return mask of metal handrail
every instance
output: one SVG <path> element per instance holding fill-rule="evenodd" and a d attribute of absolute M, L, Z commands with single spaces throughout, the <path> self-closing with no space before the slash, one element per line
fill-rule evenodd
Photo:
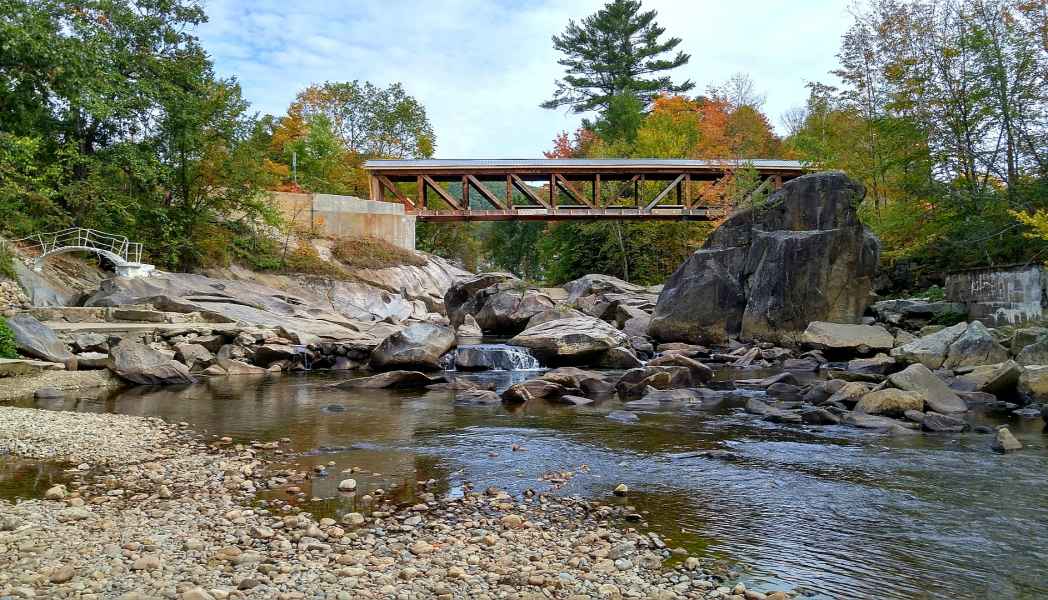
<path fill-rule="evenodd" d="M 142 244 L 132 242 L 125 236 L 120 236 L 86 228 L 67 228 L 61 231 L 37 234 L 8 242 L 13 245 L 17 244 L 28 245 L 29 248 L 39 250 L 41 256 L 46 255 L 60 249 L 72 247 L 91 249 L 108 253 L 117 257 L 126 263 L 141 263 Z"/>

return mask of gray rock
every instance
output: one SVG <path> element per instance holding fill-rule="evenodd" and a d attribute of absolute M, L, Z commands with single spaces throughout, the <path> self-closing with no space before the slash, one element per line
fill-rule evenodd
<path fill-rule="evenodd" d="M 72 354 L 64 343 L 60 340 L 52 329 L 26 313 L 21 313 L 5 320 L 14 335 L 16 348 L 20 354 L 50 362 L 63 363 L 73 358 Z"/>
<path fill-rule="evenodd" d="M 946 386 L 946 384 L 922 364 L 914 364 L 900 372 L 890 375 L 888 381 L 892 386 L 907 391 L 919 392 L 924 395 L 925 403 L 929 409 L 943 414 L 967 412 L 968 407 L 960 397 Z"/>
<path fill-rule="evenodd" d="M 891 355 L 901 362 L 908 363 L 919 363 L 930 369 L 939 369 L 946 360 L 950 346 L 968 329 L 967 323 L 959 323 L 953 326 L 939 330 L 929 335 L 923 336 L 901 346 L 895 348 L 891 351 Z"/>
<path fill-rule="evenodd" d="M 806 372 L 818 371 L 820 367 L 820 363 L 809 358 L 791 358 L 783 361 L 782 368 L 787 371 Z"/>
<path fill-rule="evenodd" d="M 964 391 L 975 391 L 998 395 L 1007 395 L 1015 391 L 1023 370 L 1015 361 L 1008 360 L 999 364 L 979 366 L 966 373 L 959 376 L 955 379 L 951 386 Z"/>
<path fill-rule="evenodd" d="M 562 286 L 568 293 L 567 302 L 572 303 L 582 297 L 605 293 L 634 294 L 646 292 L 646 288 L 622 280 L 609 275 L 597 274 L 588 274 L 567 283 Z"/>
<path fill-rule="evenodd" d="M 713 376 L 713 369 L 702 363 L 679 353 L 668 353 L 657 357 L 647 362 L 648 366 L 678 366 L 686 368 L 690 371 L 694 382 L 703 383 L 709 382 Z"/>
<path fill-rule="evenodd" d="M 631 318 L 623 323 L 622 327 L 622 331 L 631 337 L 644 337 L 648 335 L 648 331 L 650 327 L 651 316 L 645 313 L 644 315 Z"/>
<path fill-rule="evenodd" d="M 602 368 L 613 369 L 629 369 L 643 366 L 642 362 L 630 349 L 621 347 L 609 349 L 601 358 L 598 366 Z"/>
<path fill-rule="evenodd" d="M 1022 445 L 1014 436 L 1010 431 L 1008 427 L 1001 427 L 997 429 L 996 434 L 991 444 L 992 450 L 999 453 L 1008 453 L 1017 451 L 1022 449 Z"/>
<path fill-rule="evenodd" d="M 940 315 L 949 313 L 960 314 L 967 314 L 967 307 L 963 303 L 939 301 L 933 302 L 918 298 L 879 301 L 873 304 L 871 308 L 881 321 L 898 324 L 907 319 L 928 320 Z"/>
<path fill-rule="evenodd" d="M 609 349 L 629 344 L 627 336 L 610 325 L 596 318 L 587 317 L 561 319 L 547 322 L 528 328 L 508 341 L 512 345 L 528 347 L 539 357 L 547 360 L 576 362 L 590 360 L 599 360 L 600 356 Z"/>
<path fill-rule="evenodd" d="M 958 433 L 966 431 L 971 427 L 963 420 L 953 416 L 941 414 L 936 412 L 929 412 L 925 414 L 921 424 L 923 430 L 935 432 Z"/>
<path fill-rule="evenodd" d="M 550 400 L 555 403 L 571 406 L 581 406 L 593 404 L 593 400 L 585 397 L 567 394 Z"/>
<path fill-rule="evenodd" d="M 370 365 L 376 369 L 393 369 L 412 367 L 436 370 L 440 368 L 440 358 L 456 344 L 456 336 L 451 328 L 429 323 L 418 323 L 385 338 L 372 353 Z"/>
<path fill-rule="evenodd" d="M 1010 343 L 1010 350 L 1012 355 L 1017 355 L 1027 346 L 1043 340 L 1048 340 L 1048 328 L 1044 327 L 1024 327 L 1015 330 Z"/>
<path fill-rule="evenodd" d="M 463 318 L 463 322 L 458 327 L 456 332 L 459 337 L 483 337 L 483 330 L 471 314 L 466 314 Z"/>
<path fill-rule="evenodd" d="M 551 309 L 543 311 L 532 316 L 528 321 L 527 328 L 536 326 L 546 322 L 567 318 L 573 318 L 577 317 L 582 318 L 588 317 L 585 313 L 563 305 L 558 305 Z"/>
<path fill-rule="evenodd" d="M 539 379 L 535 379 L 513 384 L 502 393 L 501 397 L 503 401 L 512 404 L 522 404 L 539 399 L 556 399 L 566 394 L 566 388 L 554 382 Z"/>
<path fill-rule="evenodd" d="M 191 371 L 196 370 L 201 370 L 211 365 L 214 360 L 214 356 L 208 349 L 201 345 L 194 343 L 183 343 L 175 345 L 176 359 L 186 365 Z"/>
<path fill-rule="evenodd" d="M 889 332 L 879 325 L 848 324 L 813 321 L 807 327 L 801 337 L 801 341 L 805 346 L 819 350 L 836 351 L 846 351 L 862 354 L 866 354 L 880 350 L 890 350 L 894 344 L 894 338 Z"/>
<path fill-rule="evenodd" d="M 1048 338 L 1041 338 L 1025 346 L 1018 352 L 1015 359 L 1017 363 L 1024 366 L 1037 365 L 1048 365 Z"/>
<path fill-rule="evenodd" d="M 947 356 L 943 364 L 944 367 L 954 369 L 959 367 L 996 364 L 1008 360 L 1008 351 L 996 341 L 988 329 L 980 321 L 972 321 L 961 335 L 949 346 Z"/>
<path fill-rule="evenodd" d="M 455 404 L 476 405 L 490 405 L 501 404 L 501 398 L 496 392 L 489 390 L 481 390 L 463 390 L 456 393 L 455 400 Z"/>
<path fill-rule="evenodd" d="M 1037 402 L 1048 400 L 1048 365 L 1033 365 L 1024 367 L 1017 386 L 1020 393 L 1029 400 Z"/>
<path fill-rule="evenodd" d="M 630 424 L 639 422 L 639 417 L 635 414 L 631 412 L 620 410 L 615 410 L 606 415 L 606 419 L 622 423 Z"/>
<path fill-rule="evenodd" d="M 75 351 L 79 353 L 90 352 L 97 352 L 108 353 L 109 349 L 109 345 L 107 336 L 97 333 L 91 332 L 76 333 L 72 338 L 72 346 Z"/>
<path fill-rule="evenodd" d="M 523 330 L 529 326 L 529 320 L 534 316 L 554 308 L 553 301 L 546 295 L 536 289 L 526 288 L 519 282 L 507 282 L 495 286 L 495 291 L 488 296 L 475 316 L 477 322 L 484 332 L 513 333 Z"/>
<path fill-rule="evenodd" d="M 841 423 L 847 425 L 863 429 L 884 430 L 892 430 L 897 427 L 907 429 L 911 428 L 910 424 L 887 417 L 857 412 L 852 412 L 844 415 L 841 419 Z"/>
<path fill-rule="evenodd" d="M 905 391 L 893 388 L 884 388 L 886 389 L 872 391 L 864 395 L 855 406 L 855 411 L 869 414 L 902 417 L 908 411 L 923 411 L 924 405 L 924 398 L 922 393 L 909 391 Z"/>
<path fill-rule="evenodd" d="M 614 391 L 614 387 L 602 374 L 573 367 L 561 367 L 542 374 L 542 380 L 558 384 L 566 389 L 574 389 L 579 390 L 587 396 L 602 396 L 607 395 Z"/>
<path fill-rule="evenodd" d="M 193 383 L 195 379 L 185 365 L 154 349 L 126 338 L 110 350 L 110 357 L 113 371 L 120 377 L 130 382 L 145 385 L 157 385 Z"/>
<path fill-rule="evenodd" d="M 835 425 L 840 424 L 840 417 L 829 411 L 821 407 L 807 406 L 800 408 L 799 413 L 803 423 L 815 425 Z"/>
<path fill-rule="evenodd" d="M 847 371 L 853 373 L 875 375 L 886 375 L 898 369 L 898 364 L 894 358 L 881 354 L 871 358 L 862 358 L 850 360 L 847 365 Z"/>
<path fill-rule="evenodd" d="M 34 391 L 34 398 L 39 399 L 59 399 L 64 398 L 65 393 L 57 389 L 49 387 L 42 387 Z"/>
<path fill-rule="evenodd" d="M 367 389 L 390 388 L 419 388 L 434 384 L 445 382 L 447 380 L 442 376 L 436 376 L 432 377 L 420 372 L 414 371 L 399 370 L 390 371 L 367 377 L 352 379 L 334 384 L 333 387 L 341 389 L 350 389 L 363 388 Z"/>
<path fill-rule="evenodd" d="M 866 190 L 840 172 L 822 172 L 794 179 L 772 195 L 764 206 L 736 212 L 708 237 L 702 248 L 686 260 L 666 282 L 651 320 L 650 334 L 659 341 L 724 342 L 729 337 L 772 339 L 795 336 L 813 321 L 859 323 L 868 300 L 878 262 L 879 242 L 858 220 L 856 209 Z"/>
<path fill-rule="evenodd" d="M 629 400 L 641 397 L 647 393 L 649 388 L 662 390 L 692 387 L 693 383 L 690 370 L 684 367 L 676 366 L 644 366 L 646 367 L 632 369 L 623 374 L 615 385 L 615 390 L 622 400 Z"/>

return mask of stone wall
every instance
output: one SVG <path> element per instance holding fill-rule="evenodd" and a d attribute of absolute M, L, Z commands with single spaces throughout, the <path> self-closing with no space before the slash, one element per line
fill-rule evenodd
<path fill-rule="evenodd" d="M 341 237 L 373 237 L 386 240 L 400 247 L 411 250 L 415 250 L 415 215 L 405 214 L 403 205 L 399 203 L 372 201 L 349 196 L 322 194 L 309 194 L 282 192 L 270 192 L 275 204 L 289 222 L 302 227 L 312 227 L 325 234 Z"/>
<path fill-rule="evenodd" d="M 969 319 L 978 320 L 991 327 L 1042 320 L 1048 279 L 1043 267 L 1039 265 L 1021 265 L 1012 267 L 975 269 L 947 274 L 946 280 L 946 296 L 949 301 L 963 303 L 967 306 Z"/>

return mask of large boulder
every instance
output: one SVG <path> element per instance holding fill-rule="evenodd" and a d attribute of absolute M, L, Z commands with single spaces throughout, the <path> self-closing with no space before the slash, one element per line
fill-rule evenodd
<path fill-rule="evenodd" d="M 871 305 L 871 309 L 880 321 L 898 325 L 906 321 L 926 322 L 938 316 L 952 314 L 967 314 L 967 308 L 965 304 L 945 301 L 929 301 L 922 298 L 912 298 L 910 299 L 897 299 L 878 301 Z"/>
<path fill-rule="evenodd" d="M 14 333 L 16 348 L 20 354 L 55 363 L 64 363 L 74 357 L 65 344 L 60 341 L 53 330 L 27 313 L 21 313 L 6 320 L 10 329 Z"/>
<path fill-rule="evenodd" d="M 133 383 L 144 385 L 156 385 L 193 383 L 195 380 L 187 366 L 148 346 L 126 338 L 110 350 L 111 368 L 118 376 Z"/>
<path fill-rule="evenodd" d="M 996 395 L 1007 395 L 1015 391 L 1017 385 L 1023 370 L 1015 361 L 1010 360 L 994 365 L 986 365 L 974 367 L 971 371 L 958 376 L 950 386 L 962 391 L 975 391 L 988 393 Z"/>
<path fill-rule="evenodd" d="M 924 397 L 920 392 L 906 391 L 894 388 L 887 388 L 873 391 L 863 395 L 855 407 L 855 411 L 869 414 L 901 417 L 909 410 L 923 411 L 924 403 Z"/>
<path fill-rule="evenodd" d="M 454 331 L 450 328 L 430 323 L 417 323 L 385 338 L 372 353 L 370 365 L 374 368 L 382 370 L 412 367 L 438 369 L 440 357 L 455 345 L 456 339 Z"/>
<path fill-rule="evenodd" d="M 1026 366 L 1035 365 L 1048 365 L 1048 337 L 1041 338 L 1022 347 L 1016 356 L 1016 362 L 1020 365 Z"/>
<path fill-rule="evenodd" d="M 943 364 L 944 367 L 954 369 L 959 367 L 997 364 L 1009 359 L 1008 351 L 996 341 L 988 329 L 980 321 L 972 321 L 961 335 L 949 346 L 947 356 Z"/>
<path fill-rule="evenodd" d="M 916 392 L 923 394 L 925 403 L 929 409 L 943 414 L 967 412 L 968 408 L 965 402 L 939 378 L 922 364 L 914 364 L 897 373 L 890 375 L 888 380 L 891 385 L 901 390 Z"/>
<path fill-rule="evenodd" d="M 879 242 L 859 221 L 856 210 L 865 193 L 864 187 L 838 172 L 823 172 L 795 178 L 770 197 L 765 205 L 736 212 L 708 237 L 702 249 L 693 254 L 671 275 L 659 297 L 649 331 L 658 341 L 722 342 L 729 337 L 775 339 L 795 337 L 813 321 L 858 323 L 867 305 L 879 258 Z"/>
<path fill-rule="evenodd" d="M 968 323 L 959 323 L 953 326 L 942 329 L 934 333 L 916 339 L 895 348 L 891 351 L 891 355 L 901 362 L 908 363 L 919 363 L 930 369 L 939 369 L 946 360 L 951 345 L 963 334 L 968 330 Z"/>
<path fill-rule="evenodd" d="M 648 290 L 644 287 L 630 283 L 612 276 L 601 274 L 588 274 L 562 285 L 568 293 L 567 302 L 572 303 L 585 296 L 608 293 L 629 294 L 641 293 Z"/>
<path fill-rule="evenodd" d="M 466 322 L 466 316 L 472 316 L 483 331 L 491 333 L 516 333 L 526 328 L 531 317 L 555 308 L 551 298 L 537 289 L 528 287 L 525 283 L 508 273 L 484 273 L 452 285 L 444 296 L 444 303 L 452 326 L 457 327 Z"/>
<path fill-rule="evenodd" d="M 878 325 L 848 324 L 813 321 L 807 327 L 801 337 L 801 341 L 805 346 L 819 350 L 836 351 L 842 351 L 866 354 L 880 350 L 890 350 L 894 344 L 894 336 L 882 327 Z"/>
<path fill-rule="evenodd" d="M 1017 386 L 1020 393 L 1032 402 L 1043 402 L 1048 401 L 1048 365 L 1032 365 L 1024 367 Z"/>
<path fill-rule="evenodd" d="M 584 362 L 599 359 L 601 355 L 610 349 L 628 344 L 628 336 L 601 320 L 590 317 L 576 317 L 545 322 L 528 328 L 508 341 L 510 345 L 528 347 L 541 358 L 555 362 Z"/>

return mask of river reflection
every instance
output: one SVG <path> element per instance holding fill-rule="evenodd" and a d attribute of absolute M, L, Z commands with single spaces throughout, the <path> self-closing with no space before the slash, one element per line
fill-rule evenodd
<path fill-rule="evenodd" d="M 228 435 L 239 441 L 291 439 L 289 462 L 303 468 L 330 463 L 330 476 L 301 484 L 308 496 L 322 499 L 305 506 L 316 514 L 337 515 L 355 509 L 356 498 L 336 492 L 341 470 L 358 466 L 359 495 L 380 488 L 403 502 L 415 499 L 420 481 L 436 479 L 435 493 L 450 493 L 469 480 L 479 488 L 494 485 L 516 492 L 548 488 L 540 478 L 550 470 L 577 473 L 559 493 L 611 499 L 610 489 L 622 482 L 632 489 L 628 502 L 642 511 L 653 529 L 694 554 L 746 565 L 750 587 L 799 589 L 819 598 L 1043 598 L 1048 596 L 1048 452 L 1041 419 L 1007 421 L 1026 449 L 1006 457 L 989 452 L 990 436 L 977 434 L 891 437 L 843 427 L 798 427 L 769 424 L 741 412 L 742 396 L 710 412 L 676 409 L 640 413 L 640 422 L 632 425 L 607 420 L 607 412 L 623 408 L 616 400 L 578 408 L 535 404 L 518 410 L 456 405 L 450 392 L 341 391 L 327 386 L 346 374 L 217 379 L 179 389 L 138 388 L 99 399 L 41 401 L 42 408 L 157 416 L 176 422 L 185 421 L 206 435 Z M 535 376 L 531 373 L 470 374 L 506 386 L 512 380 Z M 1002 422 L 985 415 L 971 415 L 973 424 Z"/>

